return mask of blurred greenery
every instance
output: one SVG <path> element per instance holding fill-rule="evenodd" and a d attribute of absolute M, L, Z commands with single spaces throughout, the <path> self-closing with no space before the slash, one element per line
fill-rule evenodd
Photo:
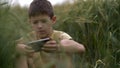
<path fill-rule="evenodd" d="M 87 1 L 81 0 L 75 0 L 73 4 L 72 5 L 68 3 L 67 5 L 66 2 L 63 9 L 63 6 L 56 6 L 54 7 L 58 9 L 54 10 L 58 13 L 55 14 L 58 14 L 59 18 L 58 23 L 60 23 L 56 25 L 58 30 L 59 29 L 62 30 L 68 33 L 69 34 L 77 41 L 84 44 L 86 48 L 86 52 L 85 56 L 83 56 L 82 61 L 77 62 L 80 66 L 78 67 L 83 68 L 119 68 L 120 66 L 120 22 L 119 24 L 120 18 L 120 0 L 85 0 Z M 102 61 L 102 63 L 97 63 L 98 60 Z M 58 11 L 62 10 L 61 12 Z M 59 9 L 60 7 L 60 10 Z"/>
<path fill-rule="evenodd" d="M 60 5 L 54 5 L 54 10 L 57 17 L 57 22 L 55 26 L 54 27 L 55 29 L 64 31 L 71 35 L 73 38 L 75 40 L 85 45 L 86 49 L 86 51 L 84 55 L 82 56 L 78 55 L 74 55 L 73 57 L 74 59 L 73 63 L 75 63 L 75 68 L 120 68 L 120 0 L 74 0 L 74 3 L 66 2 Z M 20 7 L 19 5 L 13 6 L 7 4 L 7 2 L 2 2 L 4 1 L 0 0 L 0 39 L 1 37 L 0 44 L 0 68 L 13 68 L 14 61 L 14 57 L 13 55 L 15 52 L 14 48 L 15 44 L 15 40 L 19 38 L 22 35 L 30 31 L 30 26 L 28 26 L 28 16 L 27 12 L 28 8 L 26 7 Z M 70 0 L 66 0 L 68 1 Z"/>
<path fill-rule="evenodd" d="M 14 41 L 16 36 L 17 35 L 13 34 L 17 32 L 14 30 L 16 28 L 14 24 L 13 26 L 14 22 L 11 22 L 15 19 L 11 16 L 13 16 L 9 10 L 10 8 L 8 4 L 6 3 L 8 2 L 1 2 L 0 0 L 0 68 L 13 68 L 13 60 L 12 62 L 13 58 L 13 56 L 14 50 L 13 52 L 14 48 Z"/>
<path fill-rule="evenodd" d="M 21 37 L 22 32 L 24 29 L 22 25 L 24 25 L 23 21 L 25 20 L 23 20 L 21 21 L 22 16 L 21 19 L 17 14 L 16 15 L 17 11 L 13 11 L 11 5 L 10 6 L 9 1 L 5 0 L 7 1 L 0 0 L 0 68 L 14 68 L 14 61 L 15 47 L 15 40 L 16 40 Z M 27 15 L 26 16 L 27 18 Z"/>

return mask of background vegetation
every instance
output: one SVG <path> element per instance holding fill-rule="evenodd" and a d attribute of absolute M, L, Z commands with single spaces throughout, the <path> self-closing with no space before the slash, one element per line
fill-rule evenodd
<path fill-rule="evenodd" d="M 61 5 L 55 5 L 54 7 L 55 13 L 57 17 L 57 22 L 54 28 L 58 30 L 62 30 L 66 32 L 72 36 L 74 40 L 75 40 L 85 45 L 86 49 L 86 51 L 84 55 L 82 56 L 76 55 L 73 56 L 74 60 L 73 62 L 75 63 L 75 68 L 120 68 L 120 0 L 78 0 L 74 0 L 74 3 L 70 3 L 68 2 L 64 3 Z M 14 48 L 15 44 L 14 40 L 18 39 L 20 36 L 29 31 L 30 31 L 30 26 L 27 26 L 28 22 L 27 16 L 27 12 L 28 8 L 26 7 L 20 7 L 19 5 L 13 6 L 8 5 L 7 2 L 3 2 L 3 0 L 0 0 L 0 68 L 13 68 L 14 57 L 13 55 L 15 52 Z M 74 57 L 78 56 L 75 59 Z"/>
<path fill-rule="evenodd" d="M 16 27 L 16 23 L 17 21 L 15 17 L 14 19 L 14 16 L 12 12 L 10 11 L 10 7 L 7 3 L 9 2 L 4 2 L 0 0 L 0 68 L 13 68 L 13 59 L 14 55 L 13 57 L 14 52 L 14 48 L 15 44 L 14 41 L 17 36 L 16 29 L 15 31 Z"/>

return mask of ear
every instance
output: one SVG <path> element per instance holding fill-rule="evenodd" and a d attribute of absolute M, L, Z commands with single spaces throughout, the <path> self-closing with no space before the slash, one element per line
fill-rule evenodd
<path fill-rule="evenodd" d="M 53 16 L 52 19 L 52 23 L 55 23 L 56 21 L 56 16 Z"/>

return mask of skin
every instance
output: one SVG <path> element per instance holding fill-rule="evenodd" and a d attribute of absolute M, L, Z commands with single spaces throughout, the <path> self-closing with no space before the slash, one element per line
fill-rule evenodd
<path fill-rule="evenodd" d="M 54 15 L 51 19 L 48 15 L 43 14 L 45 15 L 40 15 L 29 18 L 31 19 L 29 20 L 31 25 L 33 29 L 36 33 L 36 37 L 37 39 L 50 37 L 53 31 L 53 30 L 52 26 L 54 25 L 56 21 L 56 17 Z M 59 46 L 58 48 L 57 44 L 58 45 L 56 41 L 55 40 L 51 40 L 46 43 L 43 47 L 42 50 L 46 52 L 52 53 L 55 52 L 59 52 L 63 51 L 62 49 L 61 51 L 61 47 L 62 47 L 63 50 L 64 49 L 65 53 L 73 54 L 74 53 L 83 53 L 85 50 L 84 46 L 81 44 L 73 40 L 64 39 L 60 41 L 61 46 L 60 48 Z M 20 58 L 19 59 L 16 64 L 16 68 L 28 68 L 27 64 L 25 63 L 28 61 L 25 61 L 27 57 L 31 57 L 33 56 L 35 52 L 34 51 L 31 47 L 29 47 L 26 45 L 22 44 L 18 44 L 16 48 L 17 52 L 21 54 Z"/>
<path fill-rule="evenodd" d="M 52 26 L 53 26 L 56 20 L 56 19 L 55 15 L 54 18 L 53 16 L 51 20 L 50 17 L 44 14 L 45 15 L 41 15 L 35 16 L 30 18 L 30 23 L 33 29 L 36 33 L 36 36 L 39 40 L 39 38 L 43 38 L 48 37 L 52 34 L 53 30 Z"/>
<path fill-rule="evenodd" d="M 51 20 L 50 17 L 47 15 L 37 15 L 39 16 L 32 17 L 30 18 L 30 22 L 34 31 L 36 32 L 36 35 L 38 39 L 41 38 L 50 37 L 51 33 L 52 35 L 53 30 L 52 26 L 54 25 L 56 21 L 56 17 L 54 15 Z M 62 40 L 60 42 L 62 46 L 60 47 L 63 47 L 64 50 L 69 53 L 72 52 L 70 53 L 78 52 L 76 53 L 83 52 L 84 52 L 85 48 L 84 49 L 83 45 L 78 43 L 73 40 L 69 40 L 66 39 Z M 52 40 L 52 41 L 47 42 L 42 49 L 44 51 L 48 52 L 52 52 L 57 51 L 58 46 L 57 45 L 56 41 Z"/>

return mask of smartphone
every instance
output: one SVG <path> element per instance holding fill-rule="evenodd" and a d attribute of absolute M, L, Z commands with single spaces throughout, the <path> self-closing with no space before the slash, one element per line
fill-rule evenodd
<path fill-rule="evenodd" d="M 35 50 L 35 52 L 41 51 L 41 49 L 46 42 L 50 40 L 50 38 L 45 38 L 43 39 L 32 41 L 26 44 L 31 47 Z"/>

